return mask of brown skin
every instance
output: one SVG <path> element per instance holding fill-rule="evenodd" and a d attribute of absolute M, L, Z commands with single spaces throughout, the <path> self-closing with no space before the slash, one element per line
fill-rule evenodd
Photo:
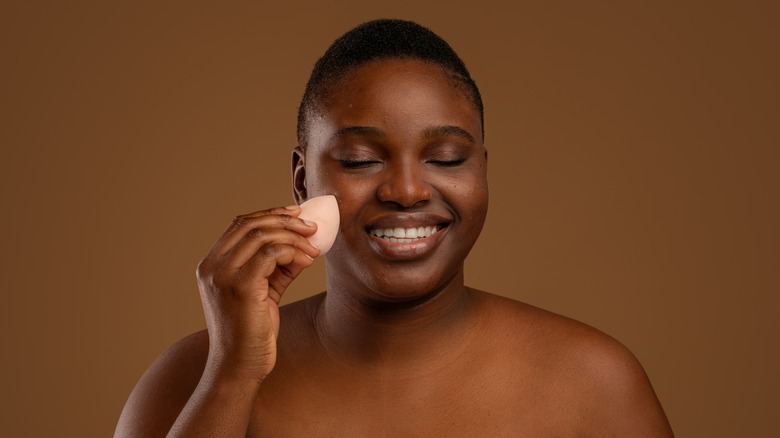
<path fill-rule="evenodd" d="M 486 157 L 478 114 L 466 96 L 439 67 L 411 60 L 383 60 L 361 66 L 345 78 L 317 117 L 312 116 L 307 147 L 293 153 L 294 187 L 297 202 L 325 193 L 337 196 L 341 217 L 340 232 L 327 258 L 327 292 L 280 308 L 276 307 L 284 290 L 319 252 L 304 240 L 316 230 L 297 218 L 300 209 L 276 209 L 239 217 L 199 265 L 198 276 L 208 329 L 180 341 L 163 354 L 144 375 L 128 401 L 116 431 L 119 436 L 190 436 L 673 436 L 670 428 L 646 375 L 632 354 L 611 338 L 578 322 L 517 302 L 464 287 L 463 262 L 481 230 L 487 209 Z M 393 244 L 367 233 L 369 229 L 435 225 L 442 230 L 412 244 Z"/>

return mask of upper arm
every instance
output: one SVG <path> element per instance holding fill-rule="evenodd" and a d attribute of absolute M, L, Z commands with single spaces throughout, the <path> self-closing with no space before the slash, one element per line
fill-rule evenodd
<path fill-rule="evenodd" d="M 149 367 L 132 392 L 121 414 L 115 434 L 116 437 L 141 437 L 165 436 L 177 418 L 196 388 L 203 372 L 208 354 L 208 335 L 203 331 L 186 337 L 170 347 Z"/>

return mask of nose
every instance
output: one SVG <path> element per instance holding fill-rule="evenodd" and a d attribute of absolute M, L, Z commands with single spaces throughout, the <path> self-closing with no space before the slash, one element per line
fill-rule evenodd
<path fill-rule="evenodd" d="M 393 203 L 405 208 L 411 208 L 431 200 L 432 190 L 430 185 L 426 180 L 424 171 L 421 167 L 420 163 L 408 162 L 402 162 L 388 167 L 382 176 L 382 180 L 377 190 L 377 197 L 380 201 L 385 202 Z"/>

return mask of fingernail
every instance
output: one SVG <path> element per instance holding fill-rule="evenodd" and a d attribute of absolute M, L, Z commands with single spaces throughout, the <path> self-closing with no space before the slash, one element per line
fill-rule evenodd
<path fill-rule="evenodd" d="M 303 220 L 303 221 L 307 226 L 311 227 L 315 226 L 315 223 L 307 220 Z"/>
<path fill-rule="evenodd" d="M 288 210 L 296 210 L 300 207 L 297 205 L 291 205 L 289 206 L 283 207 Z"/>

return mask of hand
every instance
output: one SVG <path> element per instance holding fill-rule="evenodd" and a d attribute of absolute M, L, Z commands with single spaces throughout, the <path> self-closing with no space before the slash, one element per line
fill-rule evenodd
<path fill-rule="evenodd" d="M 305 239 L 316 232 L 316 224 L 299 219 L 300 208 L 295 206 L 266 210 L 237 217 L 197 267 L 197 277 L 209 335 L 209 355 L 205 372 L 211 376 L 254 380 L 259 382 L 269 374 L 276 363 L 276 342 L 279 331 L 279 302 L 285 290 L 301 271 L 311 265 L 320 251 Z"/>

